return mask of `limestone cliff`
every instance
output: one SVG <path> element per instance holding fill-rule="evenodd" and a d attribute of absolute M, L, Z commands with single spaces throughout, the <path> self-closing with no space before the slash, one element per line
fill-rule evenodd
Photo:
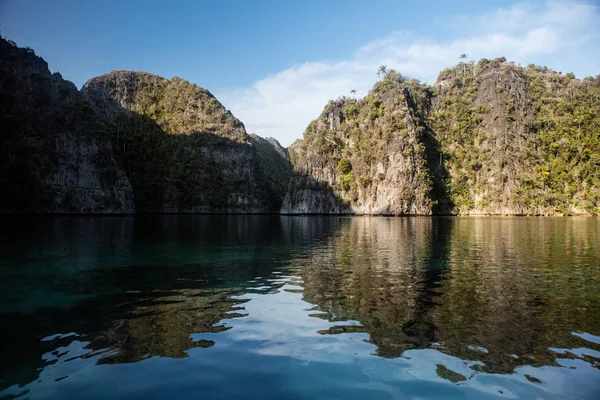
<path fill-rule="evenodd" d="M 28 48 L 19 48 L 15 44 L 0 37 L 0 213 L 24 212 L 29 213 L 130 213 L 134 211 L 132 188 L 127 178 L 114 159 L 110 136 L 103 130 L 102 123 L 96 118 L 90 105 L 72 83 L 64 80 L 58 73 L 51 74 L 45 61 Z"/>
<path fill-rule="evenodd" d="M 281 213 L 434 214 L 521 214 L 530 215 L 592 214 L 600 212 L 600 81 L 598 77 L 578 80 L 571 74 L 563 74 L 533 65 L 524 68 L 500 59 L 460 64 L 442 72 L 433 87 L 405 78 L 393 71 L 386 75 L 364 99 L 343 98 L 329 103 L 320 117 L 308 126 L 302 139 L 289 149 L 295 177 L 292 181 L 282 207 Z"/>
<path fill-rule="evenodd" d="M 482 60 L 477 63 L 461 63 L 457 67 L 443 71 L 435 84 L 434 111 L 429 123 L 438 138 L 449 175 L 448 184 L 456 214 L 516 214 L 541 215 L 598 213 L 600 205 L 600 118 L 600 78 L 577 79 L 571 74 L 563 74 L 533 65 L 523 68 L 500 58 L 493 60 Z"/>
<path fill-rule="evenodd" d="M 330 102 L 319 118 L 311 123 L 305 132 L 303 141 L 296 143 L 290 151 L 294 167 L 294 175 L 280 212 L 293 214 L 300 213 L 384 214 L 389 215 L 415 214 L 426 215 L 432 214 L 436 205 L 432 200 L 431 193 L 434 189 L 432 175 L 427 165 L 428 127 L 424 124 L 430 109 L 430 93 L 428 88 L 413 80 L 408 80 L 393 71 L 382 81 L 377 83 L 369 95 L 361 100 L 345 98 Z"/>
<path fill-rule="evenodd" d="M 179 78 L 167 79 L 143 72 L 117 71 L 89 80 L 81 92 L 57 73 L 51 74 L 45 61 L 29 49 L 18 48 L 14 43 L 0 38 L 0 145 L 0 182 L 2 189 L 0 200 L 0 213 L 30 212 L 35 213 L 124 213 L 143 212 L 190 213 L 261 213 L 278 212 L 291 174 L 291 167 L 285 150 L 273 139 L 265 139 L 247 134 L 243 124 L 224 108 L 210 92 Z"/>
<path fill-rule="evenodd" d="M 266 213 L 279 211 L 289 175 L 284 170 L 289 168 L 287 158 L 278 152 L 271 142 L 248 135 L 243 124 L 224 108 L 210 92 L 179 78 L 168 79 L 144 72 L 114 71 L 108 74 L 89 80 L 82 90 L 94 107 L 110 124 L 117 159 L 131 181 L 136 195 L 136 206 L 139 212 L 194 213 Z M 269 171 L 278 168 L 282 174 L 276 176 Z"/>
<path fill-rule="evenodd" d="M 29 49 L 18 48 L 14 43 L 0 38 L 0 213 L 121 213 L 144 212 L 188 213 L 309 213 L 405 215 L 460 214 L 522 214 L 526 215 L 599 214 L 600 201 L 600 76 L 581 79 L 533 65 L 523 68 L 502 58 L 461 63 L 442 72 L 432 87 L 391 71 L 363 99 L 343 98 L 329 102 L 320 116 L 307 127 L 303 139 L 284 150 L 275 139 L 265 139 L 247 133 L 243 125 L 208 91 L 179 78 L 168 79 L 142 72 L 117 71 L 89 80 L 81 91 L 57 73 L 51 74 L 45 61 Z"/>
<path fill-rule="evenodd" d="M 254 134 L 250 134 L 250 139 L 255 149 L 258 163 L 258 176 L 260 181 L 264 184 L 271 202 L 276 207 L 275 212 L 279 211 L 291 177 L 292 168 L 287 151 L 280 144 L 275 138 L 263 138 Z"/>

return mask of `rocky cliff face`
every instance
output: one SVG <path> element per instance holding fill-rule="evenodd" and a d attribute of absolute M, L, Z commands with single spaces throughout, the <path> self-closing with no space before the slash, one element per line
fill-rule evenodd
<path fill-rule="evenodd" d="M 259 213 L 277 212 L 280 208 L 289 173 L 276 176 L 270 173 L 272 165 L 284 165 L 291 171 L 286 157 L 278 152 L 279 144 L 248 135 L 243 125 L 207 91 L 179 78 L 168 79 L 142 72 L 115 71 L 93 79 L 84 84 L 83 93 L 106 120 L 110 121 L 114 147 L 120 164 L 133 184 L 137 209 L 142 212 L 191 213 Z"/>
<path fill-rule="evenodd" d="M 115 71 L 88 81 L 81 92 L 58 74 L 51 74 L 45 61 L 34 54 L 33 50 L 19 48 L 13 43 L 0 38 L 0 121 L 1 125 L 0 182 L 3 188 L 0 200 L 0 212 L 81 213 L 130 213 L 134 212 L 199 213 L 266 213 L 279 211 L 291 171 L 286 151 L 273 139 L 264 139 L 247 134 L 242 123 L 220 104 L 211 93 L 179 78 L 167 79 L 147 73 L 127 71 Z"/>
<path fill-rule="evenodd" d="M 130 213 L 134 211 L 132 188 L 127 178 L 114 159 L 110 137 L 103 129 L 102 122 L 96 118 L 90 105 L 72 83 L 64 80 L 58 73 L 51 74 L 45 61 L 39 57 L 30 49 L 19 48 L 13 43 L 0 38 L 0 188 L 0 213 L 24 212 L 31 213 Z"/>
<path fill-rule="evenodd" d="M 363 99 L 343 98 L 330 102 L 320 116 L 307 127 L 303 139 L 285 150 L 274 140 L 247 134 L 243 124 L 224 108 L 210 92 L 179 78 L 167 79 L 143 72 L 117 71 L 89 80 L 80 92 L 57 73 L 51 74 L 45 61 L 32 51 L 0 38 L 0 213 L 120 213 L 145 212 L 188 213 L 313 213 L 398 215 L 465 214 L 511 214 L 515 215 L 600 214 L 600 77 L 580 79 L 533 65 L 524 68 L 502 59 L 463 63 L 442 72 L 432 87 L 391 71 Z"/>
<path fill-rule="evenodd" d="M 296 144 L 291 150 L 295 176 L 285 197 L 282 209 L 282 213 L 340 213 L 377 214 L 432 214 L 434 205 L 429 194 L 433 189 L 431 174 L 427 167 L 426 144 L 427 127 L 423 124 L 430 107 L 428 89 L 414 81 L 407 81 L 396 73 L 391 73 L 385 80 L 376 85 L 371 94 L 361 101 L 347 98 L 330 102 L 319 118 L 311 123 L 304 134 L 304 140 Z"/>
<path fill-rule="evenodd" d="M 278 212 L 282 204 L 283 199 L 286 193 L 291 176 L 292 168 L 287 151 L 280 144 L 275 138 L 263 138 L 254 134 L 250 134 L 250 139 L 255 149 L 258 163 L 258 178 L 265 186 L 269 200 L 274 207 L 273 211 Z"/>
<path fill-rule="evenodd" d="M 598 78 L 575 79 L 570 73 L 565 75 L 534 65 L 524 68 L 500 58 L 495 60 L 482 60 L 478 63 L 465 63 L 441 73 L 435 85 L 437 94 L 434 99 L 435 112 L 430 123 L 440 142 L 450 179 L 448 185 L 456 212 L 462 214 L 531 214 L 538 215 L 598 213 L 600 205 L 600 180 L 598 172 L 600 158 L 600 91 Z"/>
<path fill-rule="evenodd" d="M 432 87 L 407 79 L 392 71 L 362 100 L 344 98 L 329 103 L 320 117 L 309 125 L 302 141 L 294 144 L 289 151 L 295 174 L 280 212 L 293 214 L 304 213 L 409 214 L 516 214 L 539 215 L 599 213 L 600 209 L 600 91 L 600 78 L 575 79 L 570 73 L 565 75 L 533 65 L 524 68 L 500 59 L 460 64 L 454 68 L 443 71 Z"/>

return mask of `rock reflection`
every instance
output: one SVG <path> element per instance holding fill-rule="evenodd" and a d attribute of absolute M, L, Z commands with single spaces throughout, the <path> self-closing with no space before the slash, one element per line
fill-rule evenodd
<path fill-rule="evenodd" d="M 295 378 L 304 387 L 303 375 L 323 378 L 324 387 L 332 386 L 327 374 L 336 370 L 351 383 L 366 378 L 401 385 L 413 378 L 435 384 L 477 385 L 482 372 L 515 373 L 526 385 L 547 386 L 552 376 L 570 376 L 566 373 L 531 368 L 546 365 L 577 367 L 577 363 L 600 367 L 600 226 L 596 219 L 474 218 L 250 217 L 218 217 L 180 216 L 125 219 L 82 219 L 32 220 L 38 229 L 9 226 L 3 237 L 5 258 L 0 259 L 0 294 L 6 299 L 0 311 L 0 332 L 0 390 L 5 393 L 60 387 L 96 379 L 76 372 L 82 365 L 125 364 L 98 367 L 95 371 L 150 371 L 168 361 L 190 369 L 184 378 L 221 395 L 220 381 L 233 388 L 245 376 L 245 386 L 256 390 L 252 362 L 273 378 L 272 385 Z M 592 375 L 578 368 L 579 384 Z M 203 378 L 196 376 L 197 365 L 204 366 Z M 219 365 L 219 372 L 204 374 Z"/>
<path fill-rule="evenodd" d="M 229 329 L 228 320 L 244 316 L 243 300 L 233 298 L 257 287 L 257 292 L 277 291 L 281 285 L 269 278 L 289 260 L 291 250 L 318 242 L 337 226 L 337 221 L 319 218 L 297 220 L 272 216 L 154 216 L 130 218 L 57 218 L 6 219 L 0 231 L 2 239 L 0 269 L 3 301 L 0 313 L 0 326 L 11 328 L 0 330 L 0 389 L 13 385 L 23 385 L 36 380 L 46 365 L 56 361 L 55 351 L 77 341 L 85 344 L 86 356 L 98 354 L 97 364 L 133 363 L 154 356 L 174 358 L 186 357 L 188 349 L 213 346 L 213 339 L 192 339 L 191 334 L 216 333 Z M 77 335 L 60 336 L 70 331 Z M 165 265 L 151 264 L 163 260 Z M 46 354 L 54 356 L 44 360 Z"/>
<path fill-rule="evenodd" d="M 183 278 L 179 277 L 175 282 L 166 281 L 174 286 L 167 291 L 154 290 L 142 291 L 131 290 L 119 299 L 120 303 L 114 305 L 116 309 L 122 308 L 123 315 L 111 322 L 111 326 L 98 332 L 91 332 L 89 337 L 91 349 L 109 348 L 115 350 L 111 355 L 99 359 L 98 363 L 129 363 L 155 356 L 178 358 L 187 357 L 186 351 L 195 347 L 209 347 L 214 345 L 214 341 L 201 339 L 195 341 L 190 338 L 191 333 L 217 333 L 229 329 L 223 321 L 245 315 L 238 312 L 240 302 L 233 300 L 231 296 L 240 292 L 242 288 L 238 286 L 216 289 L 193 289 L 175 286 Z M 192 266 L 184 268 L 188 272 L 205 270 L 206 266 Z M 200 277 L 186 278 L 192 285 L 207 276 Z M 107 303 L 97 298 L 101 303 L 100 307 L 105 308 Z"/>
<path fill-rule="evenodd" d="M 331 321 L 359 320 L 378 348 L 378 354 L 385 357 L 396 357 L 408 348 L 423 348 L 433 340 L 432 327 L 421 317 L 422 307 L 436 295 L 432 290 L 440 271 L 441 263 L 429 270 L 421 266 L 432 259 L 432 227 L 430 219 L 392 219 L 358 218 L 348 219 L 328 245 L 318 252 L 313 253 L 302 273 L 305 287 L 305 300 L 319 305 L 319 310 L 327 312 Z M 428 301 L 424 296 L 432 297 Z"/>
<path fill-rule="evenodd" d="M 3 353 L 2 372 L 7 381 L 15 381 L 24 384 L 36 379 L 38 373 L 46 363 L 41 356 L 58 348 L 67 346 L 74 340 L 87 342 L 85 347 L 92 354 L 105 351 L 98 359 L 98 364 L 117 363 L 130 363 L 156 356 L 175 358 L 187 357 L 186 351 L 195 347 L 210 347 L 215 343 L 211 340 L 192 340 L 190 334 L 195 333 L 216 333 L 229 329 L 225 321 L 232 318 L 243 316 L 242 301 L 231 298 L 244 292 L 244 282 L 234 281 L 224 284 L 219 274 L 242 277 L 246 271 L 248 280 L 253 278 L 255 270 L 249 266 L 237 264 L 234 271 L 216 270 L 209 265 L 193 265 L 182 267 L 145 266 L 119 269 L 118 274 L 111 270 L 95 271 L 88 283 L 97 290 L 112 288 L 113 292 L 80 301 L 69 310 L 52 309 L 41 309 L 32 314 L 0 314 L 1 326 L 11 326 L 20 334 L 16 335 L 14 330 L 2 334 Z M 77 334 L 57 337 L 56 332 L 74 332 Z"/>
<path fill-rule="evenodd" d="M 317 305 L 318 316 L 336 322 L 336 327 L 319 333 L 332 334 L 358 330 L 356 326 L 344 327 L 343 320 L 358 320 L 381 357 L 399 357 L 408 349 L 434 348 L 464 360 L 477 360 L 484 363 L 473 368 L 486 372 L 509 373 L 521 365 L 556 365 L 556 355 L 549 347 L 600 347 L 578 337 L 573 332 L 599 333 L 600 325 L 600 285 L 600 250 L 597 221 L 588 219 L 464 218 L 404 218 L 400 219 L 355 218 L 346 220 L 326 245 L 310 254 L 302 271 L 305 300 Z"/>

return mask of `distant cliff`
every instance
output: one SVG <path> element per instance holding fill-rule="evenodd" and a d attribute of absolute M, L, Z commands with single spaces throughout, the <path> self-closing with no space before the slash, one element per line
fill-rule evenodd
<path fill-rule="evenodd" d="M 134 187 L 136 207 L 139 212 L 194 213 L 266 213 L 279 211 L 291 171 L 289 162 L 279 143 L 248 135 L 243 124 L 224 108 L 210 92 L 179 78 L 168 79 L 142 72 L 115 71 L 87 81 L 82 91 L 97 112 L 109 122 L 117 159 Z M 269 173 L 276 168 L 280 175 Z"/>
<path fill-rule="evenodd" d="M 0 121 L 1 125 L 0 184 L 3 188 L 0 200 L 0 213 L 26 212 L 41 213 L 122 213 L 145 212 L 184 213 L 261 213 L 278 212 L 291 174 L 291 167 L 285 150 L 274 140 L 248 135 L 242 123 L 220 104 L 211 93 L 179 78 L 167 79 L 143 72 L 117 71 L 89 80 L 80 93 L 72 83 L 49 71 L 47 64 L 30 49 L 19 48 L 13 43 L 0 38 Z"/>
<path fill-rule="evenodd" d="M 442 72 L 432 87 L 390 71 L 363 99 L 343 98 L 330 102 L 318 119 L 309 124 L 302 141 L 297 142 L 288 150 L 294 166 L 294 175 L 280 212 L 290 214 L 313 213 L 342 213 L 398 215 L 409 214 L 511 214 L 542 215 L 599 213 L 600 209 L 600 77 L 578 80 L 571 74 L 565 75 L 534 65 L 524 68 L 500 59 L 460 64 Z"/>
<path fill-rule="evenodd" d="M 282 213 L 348 213 L 371 214 L 432 214 L 434 205 L 431 200 L 432 181 L 426 160 L 426 148 L 424 138 L 428 131 L 423 123 L 428 110 L 430 97 L 428 88 L 415 82 L 403 82 L 397 73 L 391 73 L 384 81 L 377 84 L 369 96 L 360 101 L 350 98 L 330 102 L 319 118 L 311 123 L 305 132 L 303 141 L 296 143 L 290 151 L 294 166 L 295 177 L 291 183 L 282 208 Z"/>
<path fill-rule="evenodd" d="M 454 206 L 454 211 L 461 214 L 533 214 L 537 215 L 598 213 L 600 209 L 600 76 L 578 80 L 571 74 L 563 74 L 533 65 L 523 68 L 502 58 L 494 60 L 482 60 L 477 63 L 463 63 L 454 68 L 443 71 L 435 84 L 434 111 L 429 122 L 441 145 L 445 167 L 449 174 L 448 186 Z"/>
<path fill-rule="evenodd" d="M 0 37 L 0 213 L 24 212 L 29 213 L 130 213 L 134 211 L 132 188 L 125 174 L 116 163 L 113 153 L 110 134 L 103 129 L 102 121 L 97 118 L 91 106 L 71 82 L 66 81 L 57 73 L 51 74 L 45 61 L 39 57 L 30 49 L 19 48 Z"/>
<path fill-rule="evenodd" d="M 307 127 L 303 139 L 284 150 L 275 139 L 249 135 L 242 124 L 208 91 L 177 77 L 169 79 L 143 72 L 115 71 L 89 80 L 81 91 L 57 73 L 51 74 L 45 61 L 32 52 L 0 37 L 0 213 L 243 213 L 412 215 L 469 214 L 571 215 L 600 213 L 600 77 L 580 79 L 533 65 L 523 68 L 502 58 L 461 63 L 442 72 L 431 87 L 390 70 L 363 99 L 343 98 L 329 102 L 320 116 Z"/>

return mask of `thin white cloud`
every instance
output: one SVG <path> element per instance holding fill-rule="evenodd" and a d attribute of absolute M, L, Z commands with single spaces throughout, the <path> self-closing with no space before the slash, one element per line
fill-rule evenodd
<path fill-rule="evenodd" d="M 541 4 L 519 4 L 481 16 L 448 16 L 460 36 L 450 39 L 442 38 L 418 37 L 412 32 L 393 32 L 389 36 L 370 42 L 359 48 L 345 62 L 315 61 L 293 66 L 266 78 L 255 82 L 249 87 L 218 94 L 218 96 L 246 126 L 249 131 L 265 137 L 276 137 L 285 147 L 300 138 L 308 123 L 319 115 L 328 100 L 350 94 L 350 90 L 356 89 L 359 96 L 365 96 L 376 79 L 377 66 L 384 64 L 406 75 L 432 83 L 441 70 L 456 63 L 459 54 L 467 53 L 470 59 L 505 57 L 510 60 L 524 64 L 546 64 L 551 68 L 564 72 L 571 71 L 580 77 L 599 74 L 600 59 L 597 44 L 600 39 L 600 12 L 597 6 L 589 3 L 552 1 Z"/>

